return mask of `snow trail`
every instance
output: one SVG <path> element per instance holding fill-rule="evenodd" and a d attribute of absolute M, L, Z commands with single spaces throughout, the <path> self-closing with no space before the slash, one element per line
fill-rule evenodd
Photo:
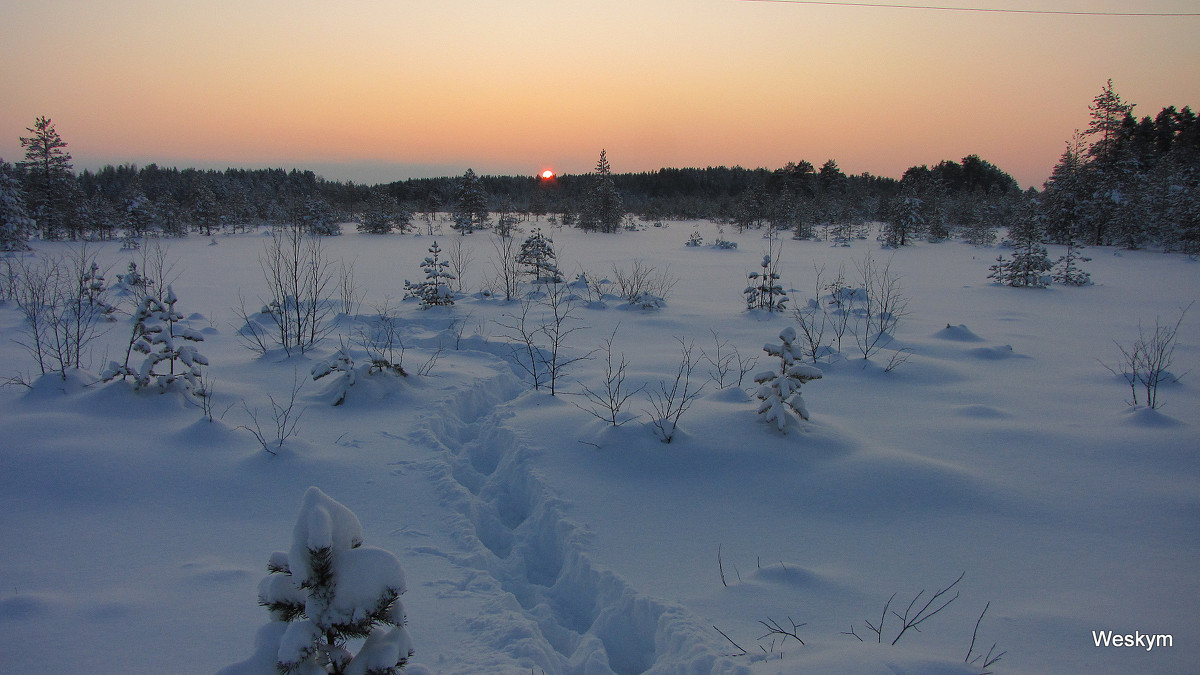
<path fill-rule="evenodd" d="M 472 570 L 472 587 L 494 594 L 487 613 L 467 619 L 471 632 L 492 652 L 505 655 L 521 673 L 535 667 L 550 675 L 632 675 L 642 673 L 743 673 L 749 670 L 721 657 L 707 630 L 683 608 L 642 595 L 615 574 L 595 567 L 587 553 L 589 538 L 585 527 L 565 516 L 570 504 L 559 498 L 534 470 L 535 454 L 503 423 L 514 414 L 509 408 L 528 389 L 515 375 L 507 373 L 481 378 L 449 397 L 415 434 L 413 440 L 440 449 L 444 466 L 434 472 L 434 481 L 442 498 L 458 516 L 452 537 L 463 549 L 455 564 Z M 493 583 L 480 583 L 478 575 L 486 575 Z"/>

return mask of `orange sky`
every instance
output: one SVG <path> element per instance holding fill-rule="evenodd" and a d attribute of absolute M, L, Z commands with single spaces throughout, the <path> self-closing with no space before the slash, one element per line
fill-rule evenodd
<path fill-rule="evenodd" d="M 838 7 L 734 0 L 372 0 L 314 1 L 0 0 L 0 157 L 11 162 L 24 156 L 17 139 L 39 114 L 53 118 L 79 169 L 128 162 L 169 166 L 274 166 L 311 168 L 328 177 L 372 183 L 418 175 L 453 175 L 472 167 L 479 173 L 532 174 L 548 166 L 567 173 L 589 172 L 604 147 L 615 172 L 642 171 L 667 166 L 732 165 L 778 167 L 790 161 L 836 159 L 844 171 L 898 177 L 908 166 L 979 154 L 1028 184 L 1042 184 L 1074 130 L 1088 124 L 1087 106 L 1109 78 L 1138 114 L 1153 115 L 1166 104 L 1200 106 L 1200 18 L 1067 17 Z M 1200 11 L 1196 3 L 1183 0 L 944 0 L 947 6 L 1131 11 Z"/>

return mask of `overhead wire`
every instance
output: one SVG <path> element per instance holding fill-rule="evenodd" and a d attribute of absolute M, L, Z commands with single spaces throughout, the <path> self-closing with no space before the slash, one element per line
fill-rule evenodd
<path fill-rule="evenodd" d="M 1048 10 L 1009 8 L 997 8 L 963 7 L 864 2 L 837 2 L 830 0 L 736 0 L 743 2 L 771 2 L 775 3 L 870 8 L 901 9 L 962 12 L 1078 16 L 1127 17 L 1200 17 L 1200 12 L 1131 12 Z"/>

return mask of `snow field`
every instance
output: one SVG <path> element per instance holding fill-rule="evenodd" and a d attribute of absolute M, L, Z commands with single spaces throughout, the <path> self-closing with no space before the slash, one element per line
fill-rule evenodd
<path fill-rule="evenodd" d="M 1135 338 L 1138 320 L 1171 319 L 1200 291 L 1194 261 L 1155 253 L 1088 249 L 1095 287 L 1035 290 L 994 287 L 985 278 L 996 251 L 948 243 L 887 252 L 866 241 L 845 249 L 785 240 L 781 281 L 797 307 L 811 292 L 814 260 L 830 271 L 867 254 L 891 261 L 912 301 L 893 346 L 912 350 L 907 363 L 885 374 L 886 357 L 820 363 L 824 378 L 803 385 L 812 422 L 783 436 L 756 417 L 751 375 L 772 364 L 761 350 L 792 318 L 745 314 L 741 292 L 762 254 L 759 232 L 724 232 L 738 250 L 684 247 L 694 223 L 606 237 L 549 228 L 565 276 L 582 269 L 604 276 L 637 256 L 682 278 L 661 310 L 582 309 L 568 349 L 585 353 L 615 330 L 614 351 L 628 356 L 633 387 L 674 376 L 681 336 L 712 352 L 712 332 L 759 363 L 740 388 L 705 387 L 671 445 L 660 444 L 641 419 L 613 429 L 578 408 L 577 379 L 595 385 L 603 375 L 602 354 L 568 371 L 559 397 L 527 389 L 493 320 L 514 306 L 473 296 L 427 312 L 398 302 L 410 373 L 442 346 L 430 377 L 360 379 L 341 407 L 331 407 L 325 380 L 303 385 L 301 433 L 277 456 L 266 455 L 246 430 L 241 402 L 262 408 L 338 348 L 334 338 L 307 356 L 254 355 L 237 345 L 232 311 L 240 288 L 252 307 L 260 287 L 257 235 L 171 242 L 180 309 L 207 338 L 198 348 L 211 362 L 220 419 L 212 424 L 176 397 L 139 395 L 123 385 L 102 385 L 65 396 L 53 382 L 0 391 L 0 503 L 7 588 L 0 588 L 0 622 L 11 637 L 0 653 L 14 672 L 72 672 L 84 661 L 100 672 L 211 672 L 254 654 L 254 632 L 268 621 L 254 594 L 271 552 L 286 547 L 304 489 L 314 484 L 358 514 L 367 544 L 397 553 L 409 579 L 404 601 L 416 652 L 410 672 L 488 673 L 971 673 L 962 662 L 976 617 L 990 600 L 979 639 L 1008 650 L 996 673 L 1182 672 L 1194 665 L 1198 582 L 1191 568 L 1200 547 L 1200 467 L 1193 429 L 1200 403 L 1191 379 L 1164 388 L 1162 411 L 1126 410 L 1127 387 L 1099 364 L 1117 356 L 1111 341 Z M 348 234 L 325 242 L 332 256 L 353 259 L 369 308 L 417 277 L 430 238 Z M 864 644 L 842 633 L 877 615 L 892 592 L 900 602 L 947 585 L 965 570 L 960 599 L 895 646 Z M 1147 653 L 1093 647 L 1092 629 L 1174 633 L 1176 647 Z M 1200 314 L 1187 315 L 1176 360 L 1182 372 L 1200 362 Z M 806 646 L 760 640 L 762 619 L 798 621 Z M 476 255 L 465 286 L 477 289 L 491 254 L 486 233 L 466 238 Z M 6 339 L 0 350 L 3 375 L 28 368 L 28 356 Z M 20 324 L 8 305 L 0 307 L 0 332 L 13 338 Z M 97 250 L 120 271 L 130 256 L 105 243 Z M 104 338 L 111 354 L 129 334 L 123 320 Z M 740 657 L 714 625 L 751 653 Z M 339 332 L 353 333 L 354 318 L 339 317 Z M 716 226 L 697 225 L 710 241 Z"/>

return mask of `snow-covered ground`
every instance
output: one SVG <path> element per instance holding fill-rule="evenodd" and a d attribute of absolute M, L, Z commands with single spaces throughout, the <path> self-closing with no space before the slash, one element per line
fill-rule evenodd
<path fill-rule="evenodd" d="M 554 396 L 532 389 L 503 336 L 519 305 L 469 294 L 450 307 L 422 311 L 412 301 L 397 304 L 410 372 L 441 350 L 427 376 L 369 378 L 352 387 L 344 405 L 331 407 L 328 378 L 313 383 L 308 372 L 356 330 L 355 318 L 339 316 L 336 334 L 307 355 L 254 354 L 236 339 L 238 291 L 255 303 L 265 291 L 257 261 L 266 237 L 243 235 L 170 241 L 179 308 L 202 333 L 215 391 L 215 422 L 178 396 L 138 394 L 122 382 L 64 391 L 56 379 L 0 389 L 0 672 L 212 672 L 253 656 L 255 632 L 269 620 L 255 593 L 272 551 L 286 550 L 305 489 L 314 485 L 358 514 L 367 544 L 393 551 L 405 566 L 414 673 L 980 673 L 963 661 L 982 610 L 975 651 L 1007 650 L 995 673 L 1168 673 L 1193 671 L 1199 661 L 1200 395 L 1189 377 L 1162 387 L 1160 411 L 1128 408 L 1128 387 L 1104 367 L 1157 316 L 1172 323 L 1200 291 L 1198 263 L 1177 255 L 1090 249 L 1093 286 L 1036 290 L 994 286 L 985 277 L 997 250 L 923 243 L 891 253 L 866 240 L 844 249 L 817 242 L 783 241 L 782 280 L 799 306 L 812 295 L 815 263 L 830 272 L 866 256 L 888 261 L 911 301 L 890 348 L 872 358 L 822 358 L 823 378 L 803 385 L 811 421 L 783 436 L 758 419 L 752 375 L 773 365 L 763 350 L 794 317 L 746 313 L 741 293 L 765 250 L 761 232 L 723 232 L 738 250 L 683 246 L 693 228 L 711 242 L 718 228 L 711 223 L 670 223 L 668 227 L 603 236 L 549 228 L 564 273 L 603 277 L 637 259 L 680 278 L 662 309 L 634 309 L 615 299 L 577 308 L 565 352 L 582 356 L 612 334 L 614 359 L 624 354 L 632 387 L 672 380 L 680 360 L 679 338 L 695 342 L 695 382 L 708 382 L 668 445 L 647 424 L 645 395 L 631 397 L 629 411 L 642 417 L 614 429 L 584 410 L 579 383 L 602 388 L 604 352 L 567 369 Z M 367 295 L 362 314 L 418 279 L 430 236 L 363 236 L 349 231 L 323 243 L 335 259 L 355 260 L 356 280 Z M 269 410 L 268 394 L 283 400 L 299 380 L 299 435 L 273 456 L 246 429 L 246 407 Z M 0 307 L 0 375 L 29 374 L 33 361 L 19 346 L 21 318 L 11 302 Z M 741 385 L 722 389 L 708 377 L 717 341 L 760 360 Z M 909 602 L 923 591 L 915 610 L 965 572 L 954 602 L 891 646 Z M 1200 366 L 1200 308 L 1180 325 L 1176 373 Z M 1174 646 L 1096 647 L 1093 631 L 1172 635 Z M 122 317 L 93 349 L 92 373 L 125 349 L 131 324 Z M 474 292 L 491 269 L 490 233 L 466 238 L 475 257 L 464 282 Z M 133 257 L 113 243 L 93 246 L 113 281 Z M 804 640 L 771 638 L 762 622 L 776 622 Z M 884 373 L 893 350 L 904 348 L 908 361 Z M 879 639 L 871 631 L 894 593 Z M 37 244 L 38 255 L 67 249 L 69 244 Z"/>

